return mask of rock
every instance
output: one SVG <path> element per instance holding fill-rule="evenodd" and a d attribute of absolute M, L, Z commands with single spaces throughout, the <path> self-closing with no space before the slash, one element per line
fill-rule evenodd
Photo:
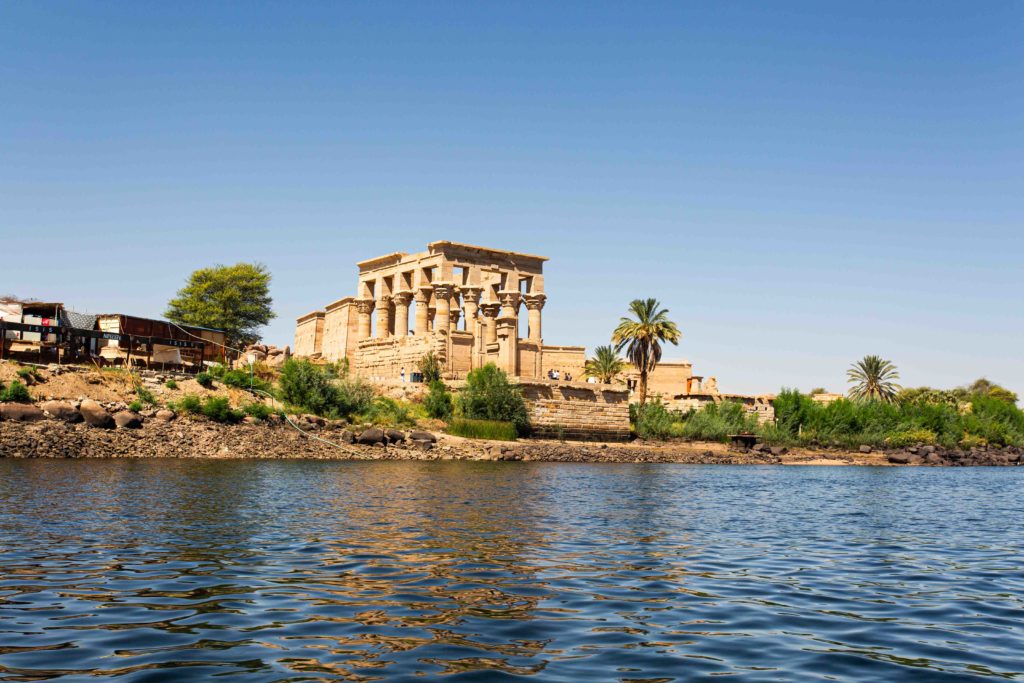
<path fill-rule="evenodd" d="M 310 414 L 302 414 L 301 419 L 311 424 L 319 426 L 325 426 L 327 421 L 323 418 L 316 415 Z"/>
<path fill-rule="evenodd" d="M 756 443 L 751 447 L 751 451 L 756 452 L 762 452 L 769 451 L 767 444 L 761 443 Z"/>
<path fill-rule="evenodd" d="M 79 410 L 86 423 L 93 427 L 102 428 L 113 428 L 115 424 L 114 420 L 104 407 L 95 401 L 90 399 L 85 399 L 82 403 Z"/>
<path fill-rule="evenodd" d="M 413 440 L 425 440 L 434 443 L 437 441 L 437 437 L 432 433 L 421 430 L 413 430 L 409 432 L 409 438 Z"/>
<path fill-rule="evenodd" d="M 343 429 L 338 438 L 343 443 L 351 444 L 355 443 L 355 436 L 353 432 L 347 429 Z"/>
<path fill-rule="evenodd" d="M 117 427 L 123 429 L 138 429 L 142 427 L 143 421 L 142 416 L 135 412 L 126 410 L 114 414 L 113 419 Z"/>
<path fill-rule="evenodd" d="M 872 447 L 868 445 L 860 445 L 859 450 L 860 454 L 861 453 L 867 454 L 872 452 Z"/>
<path fill-rule="evenodd" d="M 433 448 L 434 442 L 430 440 L 426 439 L 413 439 L 411 443 L 413 448 L 423 451 L 428 451 Z"/>
<path fill-rule="evenodd" d="M 363 431 L 357 438 L 357 443 L 365 445 L 371 445 L 379 443 L 384 443 L 386 436 L 382 429 L 372 427 Z"/>
<path fill-rule="evenodd" d="M 909 464 L 912 456 L 906 453 L 892 453 L 887 456 L 888 461 L 893 464 L 900 464 L 902 465 Z"/>
<path fill-rule="evenodd" d="M 0 406 L 0 420 L 26 422 L 30 422 L 42 420 L 46 417 L 42 409 L 30 404 L 8 403 L 2 403 Z"/>
<path fill-rule="evenodd" d="M 936 453 L 930 453 L 925 456 L 925 462 L 930 465 L 938 465 L 943 463 L 942 458 Z"/>
<path fill-rule="evenodd" d="M 405 433 L 400 430 L 394 429 L 386 429 L 385 434 L 389 443 L 393 444 L 404 443 L 406 439 Z"/>
<path fill-rule="evenodd" d="M 920 453 L 924 454 L 928 454 L 936 452 L 936 447 L 932 445 L 927 445 L 920 448 Z"/>
<path fill-rule="evenodd" d="M 83 418 L 79 412 L 69 401 L 46 401 L 39 406 L 50 418 L 61 421 L 72 423 L 81 422 Z"/>
<path fill-rule="evenodd" d="M 788 453 L 788 448 L 780 446 L 774 446 L 776 447 L 771 447 L 770 452 L 773 456 L 777 456 L 782 455 Z"/>
<path fill-rule="evenodd" d="M 176 419 L 176 414 L 172 410 L 166 409 L 162 409 L 155 412 L 154 418 L 159 421 L 164 422 L 170 422 Z"/>

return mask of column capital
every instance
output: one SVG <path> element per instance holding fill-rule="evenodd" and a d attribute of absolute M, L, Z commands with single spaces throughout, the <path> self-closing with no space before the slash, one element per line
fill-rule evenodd
<path fill-rule="evenodd" d="M 361 314 L 368 314 L 373 311 L 375 303 L 373 299 L 356 299 L 354 303 L 356 304 L 357 312 Z"/>
<path fill-rule="evenodd" d="M 390 303 L 392 299 L 392 295 L 386 294 L 382 294 L 377 297 L 377 303 L 379 307 L 387 307 Z"/>
<path fill-rule="evenodd" d="M 415 291 L 415 300 L 418 306 L 423 305 L 425 306 L 430 299 L 433 288 L 432 286 L 426 285 L 418 287 Z"/>
<path fill-rule="evenodd" d="M 442 300 L 449 300 L 454 293 L 455 287 L 453 283 L 439 282 L 434 284 L 433 288 L 435 299 Z"/>
<path fill-rule="evenodd" d="M 413 297 L 413 291 L 403 290 L 395 292 L 392 296 L 392 299 L 395 301 L 396 305 L 408 305 L 411 301 Z"/>
<path fill-rule="evenodd" d="M 483 288 L 482 286 L 470 285 L 465 285 L 460 288 L 464 301 L 471 303 L 479 303 Z"/>
<path fill-rule="evenodd" d="M 526 307 L 530 310 L 541 310 L 544 306 L 547 298 L 545 294 L 541 293 L 532 293 L 524 295 L 524 300 Z"/>
<path fill-rule="evenodd" d="M 492 302 L 484 302 L 480 304 L 480 310 L 485 317 L 492 318 L 496 318 L 499 312 L 501 304 L 498 302 Z"/>

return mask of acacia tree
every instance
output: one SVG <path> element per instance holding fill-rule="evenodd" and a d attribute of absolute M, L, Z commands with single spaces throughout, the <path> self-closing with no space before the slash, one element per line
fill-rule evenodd
<path fill-rule="evenodd" d="M 662 356 L 662 343 L 667 342 L 677 345 L 681 335 L 675 323 L 668 319 L 668 310 L 660 308 L 660 302 L 653 298 L 633 300 L 630 304 L 630 311 L 636 318 L 622 317 L 619 324 L 613 333 L 612 341 L 616 344 L 616 352 L 626 349 L 629 361 L 638 369 L 640 374 L 638 390 L 640 406 L 644 405 L 646 401 L 648 376 L 655 368 Z"/>
<path fill-rule="evenodd" d="M 849 391 L 851 398 L 865 400 L 878 400 L 889 403 L 894 402 L 902 388 L 895 380 L 899 379 L 899 373 L 893 363 L 876 355 L 868 355 L 861 360 L 853 364 L 848 371 L 848 381 L 854 384 Z"/>
<path fill-rule="evenodd" d="M 228 345 L 237 349 L 260 340 L 259 328 L 270 322 L 275 316 L 269 291 L 271 276 L 264 264 L 238 263 L 231 266 L 218 265 L 194 271 L 186 284 L 169 303 L 165 315 L 167 319 L 175 323 L 220 329 L 225 331 Z"/>
<path fill-rule="evenodd" d="M 596 378 L 604 384 L 610 384 L 618 374 L 622 372 L 626 364 L 611 345 L 603 345 L 595 348 L 595 355 L 586 361 L 584 369 L 585 374 Z"/>

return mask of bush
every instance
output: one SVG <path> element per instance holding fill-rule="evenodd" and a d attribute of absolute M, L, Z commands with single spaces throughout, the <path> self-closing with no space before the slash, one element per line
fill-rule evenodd
<path fill-rule="evenodd" d="M 958 444 L 961 448 L 966 449 L 981 447 L 987 445 L 987 440 L 981 437 L 967 433 L 964 433 Z"/>
<path fill-rule="evenodd" d="M 204 416 L 214 421 L 224 423 L 235 423 L 241 420 L 243 416 L 241 412 L 231 408 L 228 397 L 209 396 L 205 400 L 202 405 L 201 411 Z"/>
<path fill-rule="evenodd" d="M 679 435 L 680 429 L 673 430 L 673 425 L 682 421 L 682 416 L 678 413 L 668 410 L 660 400 L 652 400 L 643 405 L 635 404 L 630 404 L 630 411 L 635 433 L 638 437 L 646 439 L 662 439 Z"/>
<path fill-rule="evenodd" d="M 140 400 L 135 400 L 128 404 L 127 408 L 131 411 L 136 412 L 140 412 L 143 408 L 143 404 Z"/>
<path fill-rule="evenodd" d="M 443 383 L 438 380 L 430 383 L 429 391 L 424 400 L 424 407 L 429 417 L 437 419 L 447 419 L 451 417 L 453 410 L 453 401 L 452 396 Z"/>
<path fill-rule="evenodd" d="M 155 395 L 148 389 L 139 382 L 135 382 L 134 387 L 135 392 L 139 400 L 143 403 L 150 405 L 156 405 L 157 401 Z"/>
<path fill-rule="evenodd" d="M 755 416 L 747 412 L 744 405 L 738 402 L 726 401 L 721 403 L 711 403 L 692 413 L 685 422 L 683 426 L 683 435 L 692 439 L 715 441 L 727 441 L 729 434 L 748 433 L 755 433 L 759 425 Z"/>
<path fill-rule="evenodd" d="M 460 393 L 458 403 L 461 416 L 471 420 L 488 420 L 514 423 L 517 435 L 529 434 L 529 423 L 527 411 L 522 396 L 517 387 L 510 383 L 506 374 L 492 363 L 467 373 L 465 388 Z"/>
<path fill-rule="evenodd" d="M 179 412 L 183 412 L 189 414 L 199 414 L 202 410 L 202 402 L 196 395 L 186 395 L 174 406 Z"/>
<path fill-rule="evenodd" d="M 217 376 L 225 385 L 237 388 L 248 390 L 251 388 L 269 393 L 273 386 L 270 383 L 256 376 L 254 371 L 251 375 L 247 369 L 234 369 L 230 370 L 224 369 L 219 372 Z"/>
<path fill-rule="evenodd" d="M 408 407 L 391 398 L 383 397 L 377 397 L 372 402 L 369 407 L 362 415 L 363 421 L 375 424 L 393 426 L 413 425 L 414 421 L 410 415 Z"/>
<path fill-rule="evenodd" d="M 918 445 L 934 445 L 937 441 L 937 436 L 932 430 L 919 428 L 892 433 L 884 441 L 889 446 L 897 448 L 903 448 Z"/>
<path fill-rule="evenodd" d="M 475 419 L 455 418 L 449 422 L 447 430 L 449 434 L 468 438 L 511 441 L 516 439 L 517 428 L 514 423 L 506 421 L 484 420 Z"/>
<path fill-rule="evenodd" d="M 249 403 L 242 407 L 242 411 L 247 415 L 261 421 L 266 420 L 274 411 L 264 403 L 254 402 L 253 403 Z"/>
<path fill-rule="evenodd" d="M 214 386 L 214 377 L 208 372 L 204 372 L 197 373 L 195 379 L 203 388 L 210 389 Z"/>
<path fill-rule="evenodd" d="M 280 396 L 285 401 L 317 415 L 337 419 L 368 411 L 373 403 L 374 394 L 372 388 L 359 380 L 346 377 L 337 378 L 332 367 L 321 368 L 304 359 L 289 358 L 282 367 L 279 383 Z"/>
<path fill-rule="evenodd" d="M 20 367 L 16 372 L 26 386 L 31 386 L 41 381 L 42 378 L 37 369 L 33 367 L 28 366 L 24 367 Z"/>
<path fill-rule="evenodd" d="M 7 402 L 30 403 L 31 397 L 26 387 L 19 380 L 14 380 L 7 389 L 2 389 L 2 385 L 0 385 L 0 401 Z"/>
<path fill-rule="evenodd" d="M 419 364 L 419 370 L 423 377 L 423 382 L 430 384 L 440 381 L 442 377 L 442 366 L 435 353 L 432 351 L 423 356 Z"/>
<path fill-rule="evenodd" d="M 178 384 L 175 380 L 171 379 L 172 380 L 168 380 L 165 384 L 165 387 L 171 390 L 175 390 L 178 389 Z"/>

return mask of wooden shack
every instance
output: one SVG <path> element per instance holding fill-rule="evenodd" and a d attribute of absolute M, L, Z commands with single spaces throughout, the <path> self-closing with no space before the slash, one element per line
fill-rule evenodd
<path fill-rule="evenodd" d="M 122 314 L 105 314 L 96 316 L 96 330 L 118 337 L 102 340 L 98 350 L 100 357 L 112 362 L 122 362 L 127 364 L 200 366 L 203 361 L 218 361 L 225 356 L 226 334 L 220 330 L 186 325 Z"/>

